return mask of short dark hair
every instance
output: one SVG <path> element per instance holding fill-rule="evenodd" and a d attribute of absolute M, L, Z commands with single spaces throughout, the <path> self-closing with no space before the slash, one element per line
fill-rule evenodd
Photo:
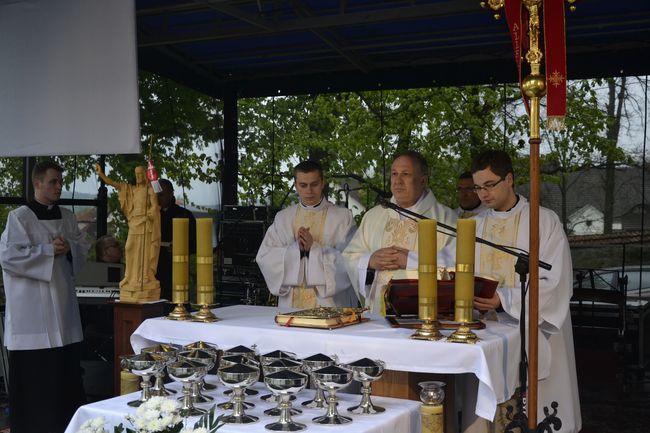
<path fill-rule="evenodd" d="M 471 170 L 472 174 L 488 168 L 500 177 L 504 177 L 511 173 L 514 181 L 514 172 L 511 158 L 507 152 L 500 150 L 486 150 L 477 155 L 473 158 Z"/>
<path fill-rule="evenodd" d="M 393 158 L 393 162 L 394 161 L 401 157 L 405 157 L 410 158 L 413 163 L 418 166 L 422 175 L 427 176 L 429 175 L 429 168 L 428 164 L 426 160 L 422 154 L 416 151 L 412 150 L 405 150 L 396 153 Z"/>
<path fill-rule="evenodd" d="M 465 179 L 473 179 L 471 171 L 465 171 L 459 175 L 458 180 Z"/>
<path fill-rule="evenodd" d="M 108 244 L 115 243 L 119 248 L 119 241 L 111 235 L 102 235 L 97 241 L 95 245 L 96 261 L 101 262 L 105 262 L 106 259 L 104 255 L 104 252 Z"/>
<path fill-rule="evenodd" d="M 301 162 L 294 167 L 293 171 L 294 179 L 295 179 L 298 172 L 307 173 L 317 171 L 321 179 L 324 179 L 322 166 L 317 161 L 311 160 L 307 160 Z"/>
<path fill-rule="evenodd" d="M 159 178 L 158 181 L 161 187 L 166 187 L 170 188 L 171 191 L 174 191 L 173 184 L 167 179 L 163 178 Z"/>
<path fill-rule="evenodd" d="M 32 170 L 31 177 L 32 181 L 35 181 L 37 179 L 41 179 L 46 175 L 47 170 L 51 169 L 56 170 L 59 174 L 63 173 L 63 168 L 58 164 L 51 160 L 44 160 L 46 161 L 41 161 L 36 164 L 35 165 Z"/>

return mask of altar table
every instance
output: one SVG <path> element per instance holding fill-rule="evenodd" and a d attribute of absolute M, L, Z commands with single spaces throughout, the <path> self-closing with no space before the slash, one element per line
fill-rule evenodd
<path fill-rule="evenodd" d="M 513 395 L 518 383 L 519 344 L 520 340 L 518 325 L 504 314 L 499 322 L 489 321 L 485 330 L 475 331 L 482 340 L 477 344 L 462 344 L 413 340 L 408 338 L 414 331 L 410 329 L 392 328 L 383 317 L 371 316 L 371 321 L 334 330 L 287 327 L 278 326 L 273 320 L 279 309 L 272 307 L 238 305 L 212 310 L 222 320 L 214 323 L 186 322 L 173 321 L 162 318 L 149 319 L 142 323 L 131 336 L 131 343 L 136 353 L 145 347 L 161 342 L 187 344 L 200 340 L 216 344 L 223 350 L 238 345 L 255 346 L 261 354 L 279 349 L 296 353 L 298 357 L 306 357 L 318 353 L 337 354 L 341 362 L 351 362 L 364 357 L 386 361 L 386 369 L 410 372 L 447 374 L 473 373 L 479 381 L 475 414 L 489 420 L 493 419 L 497 404 L 506 401 Z M 549 363 L 548 352 L 540 340 L 540 379 L 546 377 Z M 448 336 L 450 331 L 442 331 Z"/>
<path fill-rule="evenodd" d="M 346 432 L 365 433 L 414 433 L 420 431 L 419 403 L 414 401 L 381 397 L 372 397 L 373 403 L 386 409 L 384 413 L 373 415 L 349 415 L 346 409 L 359 403 L 361 395 L 338 393 L 340 401 L 338 408 L 340 414 L 353 417 L 352 423 L 339 426 L 321 426 L 312 422 L 312 418 L 326 414 L 326 409 L 307 409 L 302 407 L 300 403 L 313 398 L 314 390 L 304 390 L 297 395 L 294 406 L 301 409 L 304 413 L 294 416 L 293 420 L 307 425 L 306 433 L 342 433 Z M 121 423 L 126 427 L 133 427 L 124 418 L 126 414 L 134 414 L 137 409 L 127 406 L 127 402 L 139 398 L 139 393 L 133 393 L 82 406 L 78 409 L 64 433 L 76 433 L 85 421 L 101 416 L 106 420 L 106 429 L 112 433 L 113 427 Z M 270 432 L 263 427 L 278 420 L 279 416 L 273 417 L 263 414 L 264 410 L 271 408 L 273 404 L 262 401 L 259 397 L 269 392 L 262 383 L 257 383 L 252 387 L 261 392 L 256 396 L 247 396 L 246 401 L 254 403 L 255 407 L 245 412 L 260 418 L 256 423 L 241 425 L 225 425 L 217 431 L 220 433 L 253 433 Z M 229 400 L 223 393 L 225 387 L 220 384 L 217 390 L 203 392 L 207 396 L 214 397 L 217 404 Z M 208 410 L 215 402 L 199 404 L 195 406 Z M 180 390 L 179 383 L 171 383 L 166 385 L 169 389 Z M 186 426 L 193 426 L 199 417 L 190 417 Z M 216 376 L 207 376 L 208 382 L 217 384 Z M 217 415 L 229 412 L 217 408 Z"/>

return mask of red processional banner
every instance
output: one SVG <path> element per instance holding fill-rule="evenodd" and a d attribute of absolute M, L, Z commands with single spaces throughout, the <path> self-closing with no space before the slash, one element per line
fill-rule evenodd
<path fill-rule="evenodd" d="M 564 119 L 566 112 L 566 51 L 564 5 L 564 0 L 543 0 L 543 27 L 545 70 L 547 94 L 547 108 L 548 126 L 552 129 L 561 129 L 564 124 Z M 522 78 L 522 65 L 525 54 L 529 47 L 529 40 L 527 32 L 528 26 L 528 10 L 523 5 L 521 0 L 505 0 L 505 6 L 506 18 L 512 39 L 514 55 L 518 71 L 519 82 L 521 86 Z M 527 112 L 529 113 L 528 98 L 522 94 Z"/>

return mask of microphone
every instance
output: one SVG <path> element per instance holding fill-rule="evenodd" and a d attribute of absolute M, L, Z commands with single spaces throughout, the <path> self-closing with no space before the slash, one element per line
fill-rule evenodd
<path fill-rule="evenodd" d="M 366 185 L 373 191 L 378 194 L 379 198 L 390 198 L 393 194 L 377 187 L 366 179 L 359 175 L 355 174 L 342 174 L 340 175 L 332 175 L 328 177 L 335 178 L 350 178 L 356 180 L 361 183 Z"/>
<path fill-rule="evenodd" d="M 528 262 L 528 253 L 522 250 L 519 252 L 514 250 L 513 247 L 505 246 L 497 244 L 476 236 L 476 242 L 486 245 L 514 256 L 524 261 Z M 389 201 L 384 198 L 380 198 L 379 201 L 382 207 L 391 209 L 402 215 L 412 218 L 423 220 L 432 219 L 423 215 L 409 210 Z M 441 227 L 454 233 L 457 233 L 456 228 L 440 222 L 438 221 L 436 226 Z M 540 260 L 538 266 L 546 270 L 551 270 L 552 266 L 549 264 Z M 438 230 L 441 233 L 449 235 L 448 233 Z"/>

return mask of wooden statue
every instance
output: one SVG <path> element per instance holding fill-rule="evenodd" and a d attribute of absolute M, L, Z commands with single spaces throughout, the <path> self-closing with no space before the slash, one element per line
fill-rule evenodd
<path fill-rule="evenodd" d="M 147 181 L 145 169 L 142 165 L 135 168 L 136 185 L 131 185 L 127 183 L 114 181 L 106 176 L 100 166 L 96 163 L 95 168 L 96 173 L 104 182 L 117 190 L 121 208 L 128 222 L 128 233 L 125 248 L 125 274 L 123 279 L 120 283 L 120 301 L 125 302 L 141 302 L 154 301 L 160 299 L 160 283 L 155 277 L 161 240 L 160 213 L 157 197 L 151 186 Z"/>

